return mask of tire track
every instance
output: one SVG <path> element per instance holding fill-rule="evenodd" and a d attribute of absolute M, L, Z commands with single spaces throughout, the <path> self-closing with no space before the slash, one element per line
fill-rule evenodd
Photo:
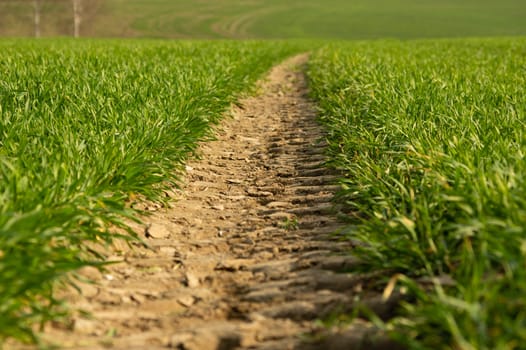
<path fill-rule="evenodd" d="M 330 201 L 337 187 L 334 183 L 335 174 L 325 168 L 323 132 L 316 123 L 314 106 L 307 98 L 307 84 L 301 70 L 308 55 L 299 55 L 274 68 L 261 84 L 259 96 L 243 99 L 218 131 L 218 140 L 202 145 L 202 159 L 188 165 L 185 191 L 167 194 L 177 199 L 169 209 L 145 203 L 138 204 L 150 212 L 146 227 L 136 225 L 136 231 L 144 236 L 147 247 L 115 246 L 112 259 L 121 261 L 102 274 L 92 269 L 83 270 L 82 275 L 98 281 L 98 285 L 79 283 L 83 295 L 69 294 L 70 303 L 92 313 L 93 319 L 78 313 L 68 325 L 55 325 L 46 331 L 46 338 L 65 348 L 84 349 L 276 349 L 367 349 L 395 348 L 364 321 L 354 322 L 351 326 L 328 331 L 317 326 L 316 320 L 329 317 L 338 311 L 351 312 L 358 302 L 388 318 L 399 301 L 397 295 L 384 303 L 378 292 L 363 292 L 366 284 L 374 282 L 374 275 L 359 276 L 341 272 L 351 269 L 357 262 L 349 253 L 353 244 L 332 234 L 341 227 Z M 362 341 L 373 335 L 378 339 L 375 343 Z M 315 338 L 304 334 L 324 335 Z"/>

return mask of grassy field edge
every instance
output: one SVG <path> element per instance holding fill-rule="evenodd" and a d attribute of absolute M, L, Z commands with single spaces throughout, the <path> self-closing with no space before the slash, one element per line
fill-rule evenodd
<path fill-rule="evenodd" d="M 501 38 L 428 41 L 388 41 L 332 44 L 314 54 L 308 72 L 313 96 L 319 104 L 321 121 L 328 129 L 330 164 L 344 174 L 338 201 L 346 207 L 349 225 L 345 235 L 360 243 L 352 253 L 361 257 L 363 270 L 382 272 L 384 297 L 396 293 L 404 297 L 399 313 L 387 323 L 376 323 L 411 349 L 517 349 L 524 341 L 525 314 L 522 296 L 526 288 L 524 236 L 526 213 L 524 172 L 526 99 L 524 92 L 525 38 Z"/>
<path fill-rule="evenodd" d="M 273 65 L 301 49 L 299 45 L 280 42 L 237 42 L 97 41 L 46 40 L 42 41 L 9 40 L 0 42 L 2 78 L 0 85 L 1 108 L 0 138 L 0 338 L 12 337 L 24 341 L 37 342 L 34 326 L 62 317 L 68 313 L 61 300 L 55 298 L 54 290 L 63 283 L 72 283 L 70 272 L 87 265 L 101 267 L 105 262 L 104 250 L 115 239 L 136 240 L 133 232 L 127 229 L 126 220 L 137 220 L 133 201 L 144 199 L 163 203 L 164 192 L 179 184 L 186 160 L 194 156 L 198 142 L 211 138 L 212 126 L 220 122 L 224 112 L 240 93 L 251 89 L 255 81 Z M 115 235 L 114 227 L 119 227 L 129 234 Z"/>

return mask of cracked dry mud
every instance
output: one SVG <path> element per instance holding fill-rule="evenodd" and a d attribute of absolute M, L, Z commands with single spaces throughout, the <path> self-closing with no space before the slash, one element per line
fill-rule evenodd
<path fill-rule="evenodd" d="M 82 284 L 82 295 L 69 296 L 72 306 L 91 312 L 92 318 L 75 316 L 69 328 L 51 327 L 45 336 L 66 349 L 162 349 L 169 348 L 193 350 L 222 349 L 390 349 L 395 347 L 365 321 L 356 321 L 350 326 L 326 330 L 316 322 L 339 311 L 351 311 L 359 296 L 369 307 L 388 317 L 397 301 L 395 297 L 384 304 L 378 292 L 364 291 L 364 284 L 374 284 L 374 278 L 342 273 L 356 262 L 349 254 L 351 241 L 338 239 L 333 234 L 340 226 L 330 202 L 337 187 L 333 183 L 335 175 L 324 167 L 322 128 L 316 123 L 314 106 L 308 99 L 306 81 L 301 69 L 308 55 L 299 55 L 274 68 L 261 84 L 259 95 L 245 99 L 232 109 L 233 118 L 226 118 L 218 132 L 217 140 L 201 145 L 201 160 L 190 162 L 184 191 L 177 192 L 171 208 L 150 207 L 151 215 L 145 218 L 148 227 L 136 227 L 150 248 L 116 249 L 114 258 L 122 260 L 103 274 L 86 268 L 82 273 L 98 281 L 98 285 Z"/>

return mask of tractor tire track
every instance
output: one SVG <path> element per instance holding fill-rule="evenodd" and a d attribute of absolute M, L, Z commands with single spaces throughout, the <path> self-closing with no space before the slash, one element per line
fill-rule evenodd
<path fill-rule="evenodd" d="M 170 209 L 141 202 L 142 209 L 151 211 L 146 227 L 135 225 L 149 247 L 115 247 L 113 259 L 121 261 L 103 273 L 88 268 L 81 273 L 99 284 L 79 284 L 82 294 L 69 294 L 70 303 L 91 312 L 92 318 L 77 314 L 68 325 L 56 325 L 46 330 L 45 338 L 64 348 L 79 349 L 268 349 L 392 349 L 397 348 L 364 321 L 357 320 L 350 326 L 326 330 L 315 321 L 329 317 L 336 312 L 351 312 L 358 302 L 389 318 L 398 302 L 396 294 L 384 303 L 379 291 L 367 291 L 365 286 L 374 282 L 374 275 L 358 275 L 347 273 L 357 262 L 349 253 L 352 248 L 352 241 L 339 239 L 333 234 L 343 226 L 337 219 L 331 200 L 336 189 L 334 172 L 325 168 L 323 131 L 316 122 L 315 108 L 307 96 L 307 84 L 301 69 L 308 55 L 299 55 L 274 68 L 260 86 L 260 94 L 240 101 L 218 131 L 217 140 L 201 145 L 201 159 L 188 165 L 185 189 L 169 194 L 176 199 Z M 375 337 L 375 342 L 363 341 Z"/>

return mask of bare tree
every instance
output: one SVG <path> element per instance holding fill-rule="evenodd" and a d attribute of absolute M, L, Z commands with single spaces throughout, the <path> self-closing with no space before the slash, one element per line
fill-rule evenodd
<path fill-rule="evenodd" d="M 32 18 L 33 33 L 36 38 L 41 37 L 43 33 L 43 26 L 50 17 L 46 17 L 49 13 L 54 13 L 56 17 L 52 21 L 51 26 L 62 25 L 61 33 L 66 30 L 71 33 L 71 29 L 66 29 L 66 27 L 71 28 L 71 19 L 73 23 L 73 35 L 76 39 L 81 36 L 81 25 L 88 25 L 97 14 L 103 2 L 102 0 L 0 0 L 0 4 L 13 4 L 15 9 L 19 7 L 25 11 L 32 9 L 31 17 L 28 12 L 25 16 L 16 17 L 17 20 L 23 20 L 24 18 Z M 46 6 L 50 3 L 54 3 L 58 6 Z M 58 11 L 67 11 L 57 16 Z M 0 13 L 0 22 L 2 19 L 3 13 Z"/>
<path fill-rule="evenodd" d="M 82 10 L 81 6 L 82 6 L 81 0 L 72 0 L 73 2 L 73 9 L 74 29 L 74 37 L 76 38 L 80 37 L 80 26 L 81 22 Z"/>
<path fill-rule="evenodd" d="M 34 29 L 35 37 L 37 38 L 41 37 L 40 19 L 41 15 L 41 0 L 35 0 L 33 1 L 34 9 Z"/>

